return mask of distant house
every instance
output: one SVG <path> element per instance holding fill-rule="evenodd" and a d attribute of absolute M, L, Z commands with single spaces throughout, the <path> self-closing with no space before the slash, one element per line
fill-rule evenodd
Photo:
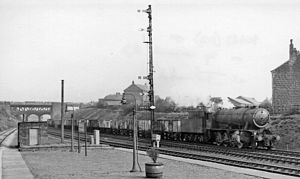
<path fill-rule="evenodd" d="M 274 113 L 280 113 L 289 112 L 293 110 L 299 111 L 300 103 L 300 56 L 299 52 L 294 46 L 291 38 L 289 49 L 289 60 L 284 63 L 278 67 L 271 71 L 272 75 L 272 104 Z"/>
<path fill-rule="evenodd" d="M 117 92 L 116 94 L 111 94 L 106 96 L 102 99 L 99 99 L 99 103 L 103 105 L 104 106 L 117 106 L 121 105 L 122 95 L 122 94 Z"/>
<path fill-rule="evenodd" d="M 124 89 L 124 93 L 129 95 L 127 95 L 125 96 L 128 102 L 129 101 L 130 103 L 134 103 L 134 98 L 135 97 L 137 105 L 145 105 L 149 104 L 148 94 L 149 88 L 146 84 L 144 85 L 139 84 L 135 84 L 133 80 L 132 83 L 128 88 Z M 134 97 L 133 96 L 131 95 L 134 95 Z"/>

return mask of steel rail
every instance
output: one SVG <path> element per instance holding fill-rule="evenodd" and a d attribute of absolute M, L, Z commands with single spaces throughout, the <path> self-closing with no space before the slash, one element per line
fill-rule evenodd
<path fill-rule="evenodd" d="M 17 130 L 17 128 L 12 128 L 14 129 L 9 129 L 5 131 L 1 132 L 0 137 L 0 147 L 4 141 L 5 141 L 8 136 L 9 136 Z"/>

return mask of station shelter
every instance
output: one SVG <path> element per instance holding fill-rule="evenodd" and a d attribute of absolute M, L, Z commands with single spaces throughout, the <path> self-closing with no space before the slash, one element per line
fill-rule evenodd
<path fill-rule="evenodd" d="M 26 146 L 30 146 L 47 144 L 48 140 L 47 126 L 47 122 L 19 122 L 18 125 L 18 147 Z"/>

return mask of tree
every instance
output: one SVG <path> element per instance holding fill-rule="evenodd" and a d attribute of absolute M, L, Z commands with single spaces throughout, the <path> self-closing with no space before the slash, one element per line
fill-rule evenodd
<path fill-rule="evenodd" d="M 212 97 L 210 96 L 209 102 L 207 106 L 210 108 L 211 112 L 214 112 L 218 110 L 219 107 L 220 109 L 220 105 L 224 104 L 223 103 L 223 101 L 221 97 Z"/>
<path fill-rule="evenodd" d="M 206 104 L 205 106 L 203 102 L 199 102 L 201 103 L 197 103 L 199 104 L 195 107 L 198 109 L 206 110 L 207 106 L 206 108 Z"/>
<path fill-rule="evenodd" d="M 155 111 L 160 112 L 174 112 L 177 106 L 175 102 L 170 98 L 172 97 L 167 97 L 164 99 L 163 99 L 158 96 L 156 96 L 155 104 L 156 108 Z"/>
<path fill-rule="evenodd" d="M 106 108 L 107 107 L 107 103 L 103 100 L 99 100 L 97 104 L 97 108 Z"/>
<path fill-rule="evenodd" d="M 271 100 L 270 101 L 267 97 L 264 101 L 262 101 L 260 105 L 258 106 L 267 110 L 268 110 L 272 115 L 273 111 Z"/>
<path fill-rule="evenodd" d="M 122 115 L 124 115 L 124 116 L 129 114 L 133 112 L 134 108 L 134 105 L 130 104 L 125 104 L 127 105 L 121 105 L 123 106 L 119 107 L 122 111 Z"/>

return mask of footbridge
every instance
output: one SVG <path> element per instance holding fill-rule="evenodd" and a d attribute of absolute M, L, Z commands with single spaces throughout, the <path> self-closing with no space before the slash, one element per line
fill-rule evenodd
<path fill-rule="evenodd" d="M 61 116 L 61 103 L 57 102 L 10 102 L 10 109 L 12 114 L 17 116 L 21 116 L 23 120 L 23 122 L 28 122 L 30 117 L 30 116 L 35 115 L 35 116 L 38 120 L 39 121 L 45 121 L 48 119 L 60 120 Z"/>

